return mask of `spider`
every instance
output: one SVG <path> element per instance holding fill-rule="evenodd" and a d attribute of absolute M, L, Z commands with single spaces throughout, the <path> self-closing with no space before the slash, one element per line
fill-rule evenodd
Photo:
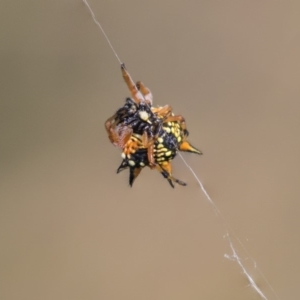
<path fill-rule="evenodd" d="M 176 156 L 178 150 L 201 154 L 203 153 L 194 147 L 186 140 L 189 133 L 186 128 L 185 121 L 182 116 L 173 114 L 172 109 L 169 105 L 161 107 L 152 107 L 153 96 L 149 89 L 140 81 L 135 84 L 131 78 L 123 63 L 121 69 L 123 77 L 131 93 L 132 98 L 127 98 L 124 105 L 111 117 L 104 123 L 110 140 L 113 144 L 123 150 L 122 155 L 123 160 L 117 171 L 117 173 L 127 168 L 130 170 L 129 181 L 130 187 L 146 165 L 152 169 L 157 169 L 168 181 L 173 188 L 174 186 L 173 181 L 181 185 L 187 185 L 182 181 L 172 176 L 171 160 Z"/>

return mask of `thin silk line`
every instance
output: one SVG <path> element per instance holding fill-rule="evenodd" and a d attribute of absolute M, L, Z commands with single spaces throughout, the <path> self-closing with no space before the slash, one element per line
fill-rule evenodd
<path fill-rule="evenodd" d="M 84 4 L 86 5 L 89 10 L 94 21 L 98 27 L 99 27 L 103 34 L 110 47 L 120 64 L 122 64 L 122 63 L 121 59 L 120 59 L 111 43 L 102 26 L 98 20 L 96 19 L 95 15 L 88 2 L 86 1 L 88 0 L 83 0 Z"/>
<path fill-rule="evenodd" d="M 88 0 L 83 0 L 83 2 L 86 6 L 90 12 L 91 15 L 94 22 L 99 28 L 104 36 L 107 42 L 114 54 L 120 64 L 121 66 L 122 64 L 122 62 L 113 46 L 108 37 L 102 26 L 98 20 L 97 19 L 92 9 L 87 1 Z M 143 99 L 143 103 L 145 100 L 145 98 L 143 94 L 141 93 L 140 93 Z M 138 90 L 137 86 L 134 84 L 137 90 Z"/>
<path fill-rule="evenodd" d="M 204 187 L 201 181 L 190 165 L 186 161 L 183 157 L 179 151 L 178 153 L 180 157 L 186 166 L 191 172 L 198 183 L 201 189 L 209 202 L 212 206 L 214 210 L 222 219 L 224 224 L 233 235 L 236 239 L 248 257 L 251 258 L 250 254 L 247 249 L 227 221 L 207 192 Z M 259 288 L 242 263 L 240 258 L 237 253 L 230 238 L 228 231 L 226 236 L 232 251 L 232 255 L 225 254 L 224 257 L 232 260 L 236 261 L 242 269 L 243 272 L 247 278 L 251 286 L 263 299 L 268 300 L 268 299 Z M 280 298 L 262 272 L 258 267 L 254 259 L 255 268 L 265 281 L 273 293 L 276 297 L 276 298 L 280 300 Z"/>

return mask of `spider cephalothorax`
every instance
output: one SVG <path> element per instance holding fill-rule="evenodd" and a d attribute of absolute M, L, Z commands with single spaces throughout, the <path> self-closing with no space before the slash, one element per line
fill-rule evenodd
<path fill-rule="evenodd" d="M 131 186 L 135 180 L 145 166 L 158 170 L 169 182 L 174 188 L 173 181 L 181 185 L 186 185 L 185 183 L 177 179 L 172 176 L 171 161 L 176 155 L 178 151 L 186 151 L 202 155 L 201 151 L 195 148 L 186 140 L 188 135 L 184 118 L 179 115 L 174 115 L 170 106 L 156 107 L 152 107 L 152 95 L 149 89 L 144 86 L 142 82 L 134 83 L 131 78 L 124 65 L 121 66 L 123 77 L 128 87 L 131 92 L 132 98 L 127 98 L 124 105 L 111 117 L 106 121 L 105 125 L 110 141 L 115 145 L 122 149 L 122 156 L 123 160 L 117 171 L 117 173 L 129 167 L 130 173 L 129 182 Z"/>
<path fill-rule="evenodd" d="M 152 106 L 150 103 L 145 103 L 143 102 L 139 103 L 135 103 L 131 98 L 127 98 L 123 107 L 118 110 L 111 121 L 113 120 L 114 126 L 126 126 L 132 128 L 133 132 L 142 135 L 146 133 L 148 137 L 152 138 L 157 135 L 160 128 L 162 124 L 162 120 L 151 110 Z"/>

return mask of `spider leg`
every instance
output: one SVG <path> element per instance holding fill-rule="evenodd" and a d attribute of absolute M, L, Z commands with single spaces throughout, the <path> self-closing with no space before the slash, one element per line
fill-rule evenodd
<path fill-rule="evenodd" d="M 147 148 L 149 143 L 148 136 L 146 132 L 145 131 L 142 135 L 142 139 L 141 137 L 142 141 L 143 147 Z"/>
<path fill-rule="evenodd" d="M 106 120 L 105 125 L 106 130 L 109 135 L 110 132 L 111 127 L 112 129 L 113 124 L 112 124 L 116 117 L 116 114 L 114 114 L 114 115 Z"/>
<path fill-rule="evenodd" d="M 142 143 L 144 148 L 147 148 L 147 156 L 149 164 L 150 169 L 151 168 L 155 167 L 156 163 L 155 164 L 154 153 L 154 140 L 152 139 L 149 140 L 146 132 L 144 132 L 142 136 Z"/>
<path fill-rule="evenodd" d="M 132 134 L 132 129 L 126 126 L 120 125 L 122 124 L 116 125 L 116 123 L 115 122 L 111 122 L 111 121 L 113 117 L 106 121 L 105 125 L 108 135 L 109 138 L 111 142 L 112 143 L 116 146 L 120 148 L 123 148 L 126 144 L 130 138 Z"/>
<path fill-rule="evenodd" d="M 137 81 L 139 82 L 136 82 L 136 86 L 140 92 L 141 92 L 144 97 L 145 101 L 151 104 L 153 103 L 153 96 L 150 90 L 146 87 L 145 86 L 141 81 Z"/>
<path fill-rule="evenodd" d="M 173 122 L 178 122 L 180 126 L 181 130 L 181 132 L 182 130 L 184 135 L 186 138 L 189 134 L 188 129 L 187 131 L 186 126 L 185 119 L 180 115 L 171 115 L 167 116 L 164 120 L 164 123 Z"/>
<path fill-rule="evenodd" d="M 169 122 L 179 122 L 183 130 L 186 128 L 185 121 L 185 119 L 180 115 L 176 115 L 172 116 L 173 115 L 169 116 L 164 120 L 164 123 Z"/>
<path fill-rule="evenodd" d="M 147 155 L 148 159 L 150 168 L 154 168 L 156 165 L 154 157 L 154 141 L 148 146 Z"/>
<path fill-rule="evenodd" d="M 172 112 L 172 107 L 170 105 L 166 105 L 162 107 L 158 107 L 152 108 L 153 113 L 155 113 L 160 117 L 164 118 L 169 117 Z"/>
<path fill-rule="evenodd" d="M 116 115 L 115 113 L 113 116 L 106 120 L 105 124 L 105 128 L 108 134 L 109 140 L 115 145 L 117 145 L 119 140 L 119 138 L 116 130 L 115 129 L 116 125 L 115 121 Z"/>
<path fill-rule="evenodd" d="M 128 87 L 135 102 L 135 103 L 139 104 L 144 101 L 144 98 L 142 94 L 138 89 L 131 77 L 129 73 L 127 71 L 124 64 L 121 64 L 121 69 L 123 77 L 124 80 Z"/>
<path fill-rule="evenodd" d="M 130 138 L 133 132 L 131 128 L 126 127 L 122 126 L 118 126 L 119 141 L 118 146 L 122 148 L 123 148 Z"/>
<path fill-rule="evenodd" d="M 174 186 L 173 182 L 175 182 L 183 186 L 184 186 L 188 185 L 184 182 L 172 176 L 171 173 L 172 169 L 171 164 L 172 163 L 164 161 L 163 166 L 161 165 L 157 166 L 157 170 L 162 174 L 164 178 L 166 178 L 171 186 L 172 187 L 174 188 Z"/>

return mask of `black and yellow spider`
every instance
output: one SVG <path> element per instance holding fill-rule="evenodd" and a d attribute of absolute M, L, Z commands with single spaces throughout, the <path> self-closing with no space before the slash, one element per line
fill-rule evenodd
<path fill-rule="evenodd" d="M 123 77 L 131 93 L 132 98 L 127 98 L 124 105 L 111 117 L 104 123 L 110 140 L 114 145 L 122 149 L 122 156 L 123 160 L 116 173 L 128 168 L 130 172 L 129 183 L 131 185 L 146 165 L 152 169 L 157 169 L 168 181 L 173 188 L 173 181 L 181 185 L 187 185 L 182 181 L 177 179 L 172 176 L 171 160 L 176 156 L 178 150 L 201 154 L 203 153 L 194 147 L 187 141 L 188 133 L 186 127 L 184 118 L 179 115 L 174 115 L 170 106 L 156 107 L 152 107 L 152 95 L 149 89 L 141 82 L 134 83 L 123 63 L 121 67 Z"/>

